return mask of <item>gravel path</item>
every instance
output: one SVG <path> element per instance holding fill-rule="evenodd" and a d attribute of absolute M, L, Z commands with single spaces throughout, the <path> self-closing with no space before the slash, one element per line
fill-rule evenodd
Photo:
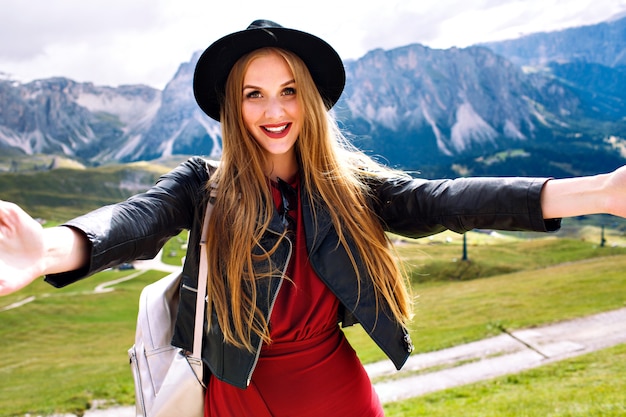
<path fill-rule="evenodd" d="M 518 372 L 616 345 L 626 343 L 626 331 L 624 327 L 626 320 L 626 307 L 617 310 L 537 328 L 522 330 L 475 342 L 439 351 L 411 356 L 401 371 L 396 371 L 390 361 L 383 361 L 365 366 L 383 403 L 403 400 L 432 392 Z M 134 407 L 113 407 L 115 408 L 90 410 L 83 417 L 135 417 Z M 49 417 L 77 417 L 70 414 Z M 393 376 L 393 380 L 384 378 Z"/>

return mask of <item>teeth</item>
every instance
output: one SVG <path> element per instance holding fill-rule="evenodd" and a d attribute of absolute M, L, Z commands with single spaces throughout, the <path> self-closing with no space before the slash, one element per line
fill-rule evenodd
<path fill-rule="evenodd" d="M 283 131 L 287 128 L 287 125 L 282 125 L 284 126 L 276 127 L 265 127 L 265 129 L 273 133 L 279 133 Z"/>

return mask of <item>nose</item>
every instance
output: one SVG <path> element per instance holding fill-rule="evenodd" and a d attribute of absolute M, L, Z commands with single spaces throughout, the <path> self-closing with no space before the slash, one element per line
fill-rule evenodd
<path fill-rule="evenodd" d="M 265 110 L 265 114 L 268 119 L 279 119 L 285 114 L 283 104 L 280 99 L 281 98 L 273 97 L 267 100 L 267 105 Z"/>

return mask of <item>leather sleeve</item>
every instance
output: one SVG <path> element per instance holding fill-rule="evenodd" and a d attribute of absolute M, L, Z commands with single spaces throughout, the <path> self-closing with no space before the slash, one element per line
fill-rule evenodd
<path fill-rule="evenodd" d="M 80 270 L 46 276 L 45 280 L 56 287 L 62 287 L 90 275 L 116 265 L 140 259 L 152 259 L 168 240 L 193 224 L 194 218 L 200 216 L 205 196 L 204 187 L 208 178 L 205 161 L 200 158 L 193 158 L 161 177 L 154 186 L 144 193 L 136 195 L 123 202 L 103 207 L 67 222 L 65 226 L 72 227 L 85 235 L 89 242 L 91 249 L 89 264 Z"/>
<path fill-rule="evenodd" d="M 395 178 L 380 183 L 375 189 L 375 209 L 387 231 L 409 237 L 422 237 L 438 233 L 446 229 L 462 233 L 478 228 L 517 231 L 554 231 L 560 228 L 560 219 L 544 220 L 541 208 L 541 191 L 547 179 L 531 178 L 462 178 L 451 180 L 426 180 L 406 178 Z"/>

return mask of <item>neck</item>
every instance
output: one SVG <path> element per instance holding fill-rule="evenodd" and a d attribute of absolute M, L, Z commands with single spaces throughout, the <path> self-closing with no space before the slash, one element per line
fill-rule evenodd
<path fill-rule="evenodd" d="M 295 157 L 291 158 L 273 158 L 267 162 L 266 173 L 267 177 L 276 182 L 278 178 L 288 182 L 292 181 L 299 169 L 297 161 Z"/>

